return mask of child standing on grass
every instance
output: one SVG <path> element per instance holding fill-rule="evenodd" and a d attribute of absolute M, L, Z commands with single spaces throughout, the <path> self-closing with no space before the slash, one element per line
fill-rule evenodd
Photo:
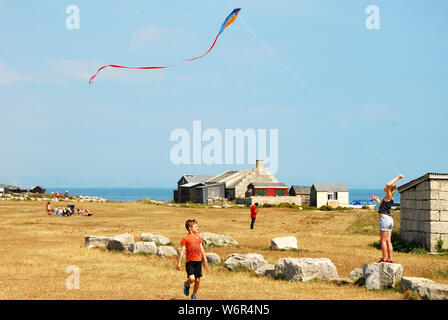
<path fill-rule="evenodd" d="M 189 295 L 190 286 L 193 282 L 194 284 L 193 294 L 191 296 L 191 300 L 197 300 L 196 295 L 198 291 L 201 277 L 202 277 L 202 259 L 204 262 L 204 268 L 209 271 L 209 267 L 205 252 L 202 246 L 203 239 L 198 234 L 199 226 L 196 220 L 187 220 L 185 226 L 188 232 L 188 234 L 181 241 L 182 248 L 179 256 L 177 268 L 180 272 L 181 268 L 181 262 L 184 254 L 186 251 L 186 263 L 187 281 L 185 281 L 183 290 L 185 295 Z"/>
<path fill-rule="evenodd" d="M 375 195 L 371 196 L 379 205 L 378 212 L 380 216 L 379 220 L 380 232 L 380 238 L 382 254 L 382 259 L 377 262 L 384 262 L 393 263 L 392 259 L 392 255 L 393 249 L 391 241 L 391 236 L 394 223 L 393 219 L 390 212 L 393 202 L 393 196 L 397 189 L 396 182 L 404 177 L 400 174 L 395 178 L 387 183 L 384 189 L 385 195 L 381 200 Z"/>

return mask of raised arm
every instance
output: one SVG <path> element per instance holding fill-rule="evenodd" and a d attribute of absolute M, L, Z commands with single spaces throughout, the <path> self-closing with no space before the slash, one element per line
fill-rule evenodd
<path fill-rule="evenodd" d="M 399 174 L 399 175 L 390 181 L 386 184 L 386 188 L 389 188 L 396 183 L 396 182 L 404 177 L 402 174 Z"/>

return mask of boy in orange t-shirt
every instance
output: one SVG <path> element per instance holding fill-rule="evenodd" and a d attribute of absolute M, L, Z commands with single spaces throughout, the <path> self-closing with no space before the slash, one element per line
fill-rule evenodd
<path fill-rule="evenodd" d="M 204 260 L 204 268 L 209 271 L 209 267 L 205 252 L 202 246 L 203 239 L 198 234 L 199 227 L 196 220 L 187 220 L 185 226 L 188 231 L 188 234 L 181 241 L 182 248 L 179 256 L 177 268 L 180 272 L 182 257 L 186 251 L 186 263 L 187 281 L 184 282 L 184 293 L 187 297 L 189 294 L 190 284 L 194 283 L 194 289 L 191 298 L 193 300 L 197 300 L 196 294 L 199 288 L 200 280 L 202 276 L 202 260 Z"/>

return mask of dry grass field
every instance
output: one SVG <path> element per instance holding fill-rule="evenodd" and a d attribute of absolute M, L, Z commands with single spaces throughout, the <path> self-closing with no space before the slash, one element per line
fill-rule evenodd
<path fill-rule="evenodd" d="M 137 241 L 142 232 L 165 235 L 171 239 L 175 248 L 186 233 L 184 223 L 190 217 L 199 221 L 200 230 L 229 235 L 239 242 L 240 247 L 206 248 L 206 252 L 216 252 L 223 258 L 232 252 L 246 253 L 253 252 L 261 254 L 272 264 L 282 257 L 327 257 L 336 265 L 340 277 L 346 277 L 355 268 L 379 259 L 382 253 L 371 245 L 379 239 L 376 223 L 377 213 L 368 210 L 328 212 L 274 208 L 261 208 L 253 231 L 249 229 L 249 209 L 219 209 L 171 207 L 141 203 L 83 203 L 81 207 L 88 207 L 95 215 L 91 217 L 65 217 L 45 216 L 44 202 L 1 201 L 0 206 L 0 252 L 2 262 L 0 266 L 0 299 L 188 299 L 181 293 L 186 271 L 176 271 L 176 258 L 160 258 L 155 255 L 146 256 L 95 249 L 85 249 L 84 244 L 84 235 L 114 235 L 126 232 L 132 233 Z M 198 297 L 204 299 L 404 299 L 403 294 L 393 290 L 369 291 L 362 287 L 348 284 L 343 285 L 325 281 L 293 282 L 256 277 L 251 271 L 230 272 L 221 266 L 212 266 L 209 272 L 205 271 Z M 448 283 L 448 256 L 406 253 L 396 253 L 393 260 L 403 265 L 405 275 L 427 277 L 441 283 Z M 288 235 L 297 236 L 300 251 L 267 251 L 271 238 Z M 80 270 L 80 290 L 70 290 L 66 289 L 66 267 L 76 265 Z"/>

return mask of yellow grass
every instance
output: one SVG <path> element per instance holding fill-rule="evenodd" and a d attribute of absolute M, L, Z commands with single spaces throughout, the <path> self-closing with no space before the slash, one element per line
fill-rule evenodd
<path fill-rule="evenodd" d="M 331 259 L 341 277 L 346 277 L 353 269 L 378 259 L 382 253 L 370 245 L 380 237 L 374 234 L 355 234 L 350 227 L 357 218 L 357 212 L 330 212 L 269 208 L 261 208 L 253 231 L 249 229 L 250 220 L 248 209 L 179 208 L 138 203 L 83 203 L 81 207 L 88 207 L 95 215 L 91 217 L 65 217 L 45 216 L 43 202 L 2 201 L 0 205 L 0 253 L 2 262 L 0 266 L 0 299 L 186 299 L 181 290 L 186 271 L 176 271 L 176 258 L 162 259 L 154 255 L 146 256 L 95 249 L 85 249 L 84 244 L 84 235 L 114 235 L 126 232 L 133 233 L 137 242 L 141 233 L 161 234 L 171 238 L 175 248 L 186 233 L 184 226 L 186 219 L 193 218 L 199 220 L 200 230 L 229 235 L 239 242 L 240 247 L 206 248 L 206 252 L 216 252 L 223 258 L 234 252 L 246 253 L 253 252 L 261 254 L 272 264 L 282 257 L 325 257 Z M 220 266 L 213 266 L 209 272 L 205 271 L 198 297 L 202 299 L 403 299 L 404 295 L 393 290 L 373 291 L 354 285 L 340 285 L 326 281 L 292 282 L 256 277 L 249 271 L 231 272 Z M 440 270 L 448 271 L 448 256 L 439 256 L 396 253 L 393 259 L 404 266 L 405 275 L 427 277 L 441 283 L 448 283 L 448 279 L 440 275 Z M 296 235 L 301 250 L 288 252 L 265 250 L 273 237 Z M 66 289 L 66 267 L 76 265 L 80 270 L 80 290 L 70 290 Z M 362 214 L 376 216 L 375 212 L 364 210 Z"/>

